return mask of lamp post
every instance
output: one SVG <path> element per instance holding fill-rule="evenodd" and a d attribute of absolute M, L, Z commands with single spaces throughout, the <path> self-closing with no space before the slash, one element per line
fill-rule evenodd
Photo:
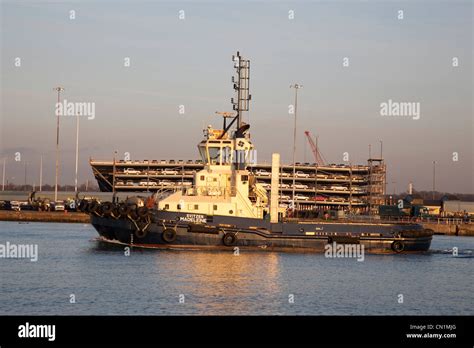
<path fill-rule="evenodd" d="M 42 184 L 43 168 L 43 157 L 41 154 L 40 159 L 40 169 L 39 186 L 39 190 L 41 193 L 42 189 Z"/>
<path fill-rule="evenodd" d="M 79 119 L 80 115 L 79 113 L 76 117 L 76 144 L 75 163 L 75 192 L 77 195 L 78 189 L 78 165 L 79 145 Z"/>
<path fill-rule="evenodd" d="M 433 162 L 433 188 L 432 197 L 433 201 L 435 198 L 435 187 L 436 171 L 436 163 L 438 162 L 434 161 Z"/>
<path fill-rule="evenodd" d="M 113 202 L 115 202 L 115 184 L 116 166 L 116 158 L 118 151 L 114 151 L 113 164 L 113 173 L 112 184 L 113 198 Z"/>
<path fill-rule="evenodd" d="M 55 196 L 55 201 L 57 201 L 58 191 L 58 185 L 59 165 L 59 154 L 60 156 L 59 149 L 59 134 L 60 118 L 59 112 L 56 112 L 57 120 L 56 144 L 56 161 L 55 182 L 55 193 L 54 198 Z M 60 93 L 65 90 L 63 89 L 65 88 L 59 86 L 52 89 L 57 92 L 57 102 L 59 105 L 60 101 Z"/>
<path fill-rule="evenodd" d="M 295 207 L 295 183 L 296 163 L 295 165 L 296 157 L 296 145 L 297 123 L 297 106 L 298 94 L 298 90 L 303 87 L 302 85 L 295 83 L 294 85 L 290 85 L 290 88 L 294 88 L 295 90 L 295 95 L 294 116 L 294 129 L 293 150 L 293 181 L 292 192 L 292 196 L 293 210 Z"/>
<path fill-rule="evenodd" d="M 4 158 L 3 161 L 3 169 L 2 184 L 2 191 L 6 190 L 5 189 L 5 178 L 6 162 L 6 158 Z"/>

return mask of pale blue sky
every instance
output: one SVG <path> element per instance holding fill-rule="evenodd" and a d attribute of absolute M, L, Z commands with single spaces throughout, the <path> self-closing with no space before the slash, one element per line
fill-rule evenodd
<path fill-rule="evenodd" d="M 272 152 L 280 152 L 284 162 L 290 162 L 292 150 L 292 119 L 287 113 L 295 92 L 289 88 L 290 83 L 301 82 L 298 122 L 298 160 L 312 159 L 308 146 L 304 146 L 304 129 L 318 135 L 322 152 L 330 163 L 342 163 L 343 152 L 349 152 L 352 163 L 366 163 L 369 142 L 378 154 L 379 138 L 384 140 L 384 153 L 389 169 L 388 182 L 396 181 L 397 191 L 405 190 L 409 180 L 420 190 L 431 188 L 432 160 L 438 161 L 437 189 L 454 192 L 474 192 L 473 172 L 473 74 L 472 1 L 353 1 L 229 2 L 83 1 L 3 1 L 1 7 L 1 102 L 0 157 L 8 156 L 7 177 L 17 183 L 23 183 L 23 165 L 13 162 L 13 154 L 18 150 L 29 163 L 29 182 L 38 181 L 39 156 L 43 153 L 45 182 L 53 183 L 55 138 L 54 93 L 51 88 L 59 84 L 65 87 L 64 99 L 96 103 L 96 120 L 81 120 L 80 181 L 91 178 L 88 157 L 110 159 L 115 151 L 130 152 L 133 159 L 197 159 L 196 144 L 201 140 L 203 125 L 221 123 L 213 112 L 231 110 L 230 99 L 233 95 L 230 78 L 233 73 L 231 57 L 237 50 L 251 61 L 251 133 L 257 148 L 259 161 L 269 160 Z M 73 183 L 75 140 L 75 121 L 63 117 L 61 131 L 63 161 L 62 182 Z M 380 103 L 388 100 L 421 102 L 421 120 L 380 117 Z M 123 57 L 131 57 L 131 68 L 123 67 Z M 342 57 L 350 57 L 350 67 L 342 68 Z M 14 57 L 22 57 L 22 67 L 14 67 Z M 178 10 L 185 10 L 186 20 L 178 20 Z M 452 57 L 458 57 L 460 66 L 452 68 Z M 76 10 L 76 20 L 69 20 L 69 10 Z M 452 162 L 452 152 L 459 152 L 459 162 Z M 398 20 L 396 12 L 404 9 L 404 20 Z M 288 10 L 295 10 L 295 19 L 288 20 Z M 177 113 L 180 104 L 185 106 L 185 115 Z"/>

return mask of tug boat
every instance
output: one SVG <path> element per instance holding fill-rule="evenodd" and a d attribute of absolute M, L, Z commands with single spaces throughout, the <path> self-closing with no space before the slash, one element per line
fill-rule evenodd
<path fill-rule="evenodd" d="M 278 194 L 278 184 L 280 168 L 280 156 L 275 152 L 272 157 L 271 188 L 269 192 L 257 181 L 253 173 L 247 170 L 255 150 L 249 134 L 250 126 L 242 121 L 242 111 L 248 111 L 248 105 L 251 98 L 248 88 L 250 63 L 238 54 L 233 57 L 237 71 L 237 80 L 233 80 L 238 99 L 233 108 L 235 113 L 223 113 L 223 128 L 218 130 L 209 125 L 204 132 L 204 138 L 197 146 L 205 168 L 194 174 L 193 185 L 166 193 L 155 193 L 147 197 L 136 196 L 119 203 L 114 197 L 113 202 L 104 202 L 81 200 L 79 210 L 90 214 L 91 223 L 98 232 L 101 241 L 145 248 L 168 249 L 199 249 L 228 250 L 241 249 L 275 251 L 310 252 L 325 252 L 328 245 L 343 244 L 361 245 L 368 253 L 394 253 L 423 252 L 429 250 L 433 233 L 414 223 L 397 223 L 367 222 L 344 220 L 300 219 L 288 217 L 287 209 L 279 205 Z"/>

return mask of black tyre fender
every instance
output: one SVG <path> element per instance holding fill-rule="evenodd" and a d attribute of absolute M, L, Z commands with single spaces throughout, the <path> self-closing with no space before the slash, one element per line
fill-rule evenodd
<path fill-rule="evenodd" d="M 107 215 L 110 215 L 112 212 L 114 208 L 114 207 L 113 203 L 109 202 L 104 202 L 102 205 L 102 212 Z"/>
<path fill-rule="evenodd" d="M 394 241 L 391 246 L 391 248 L 394 252 L 399 253 L 403 251 L 405 247 L 403 243 L 404 242 L 398 241 Z"/>
<path fill-rule="evenodd" d="M 90 213 L 94 213 L 98 210 L 99 206 L 99 203 L 97 201 L 94 201 L 90 202 L 87 206 L 87 211 Z"/>
<path fill-rule="evenodd" d="M 236 234 L 231 232 L 226 232 L 228 233 L 225 233 L 222 240 L 224 245 L 226 246 L 230 246 L 235 245 L 236 241 L 237 243 L 237 238 Z"/>
<path fill-rule="evenodd" d="M 171 228 L 165 228 L 162 233 L 162 238 L 165 242 L 170 243 L 174 242 L 176 239 L 177 234 L 175 229 Z"/>
<path fill-rule="evenodd" d="M 142 238 L 146 237 L 147 233 L 148 234 L 147 230 L 141 229 L 139 229 L 135 231 L 135 236 L 138 238 Z"/>
<path fill-rule="evenodd" d="M 118 208 L 118 211 L 121 216 L 126 217 L 131 211 L 131 207 L 129 205 L 125 204 L 121 204 Z"/>
<path fill-rule="evenodd" d="M 136 212 L 138 216 L 138 217 L 142 218 L 146 218 L 149 212 L 148 208 L 144 206 L 137 208 Z"/>
<path fill-rule="evenodd" d="M 79 204 L 79 210 L 82 212 L 86 212 L 87 210 L 88 202 L 86 200 L 82 199 Z"/>

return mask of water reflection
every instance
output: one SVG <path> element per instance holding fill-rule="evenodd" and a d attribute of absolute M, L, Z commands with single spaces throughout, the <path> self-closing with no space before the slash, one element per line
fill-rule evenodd
<path fill-rule="evenodd" d="M 249 302 L 244 299 L 260 297 L 266 304 L 268 299 L 278 297 L 281 291 L 280 287 L 281 281 L 280 255 L 276 253 L 256 252 L 241 252 L 238 256 L 230 252 L 175 251 L 177 252 L 161 252 L 155 257 L 156 267 L 163 267 L 165 253 L 169 263 L 174 263 L 173 276 L 179 286 L 176 290 L 190 295 L 192 302 L 196 304 L 199 314 L 213 314 L 217 313 L 236 314 L 248 312 Z"/>

